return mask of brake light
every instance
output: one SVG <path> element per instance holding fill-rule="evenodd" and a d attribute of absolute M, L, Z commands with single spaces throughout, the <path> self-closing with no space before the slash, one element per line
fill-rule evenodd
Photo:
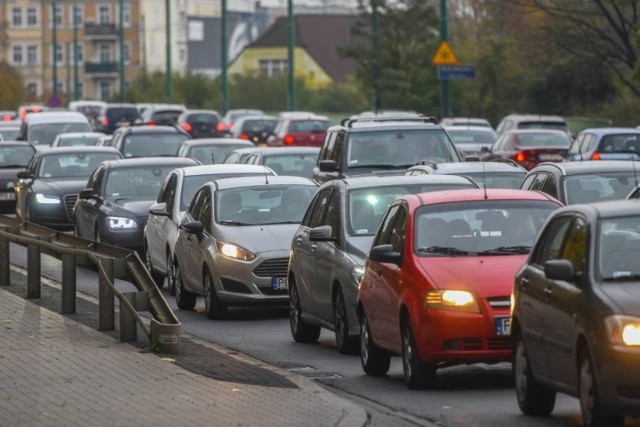
<path fill-rule="evenodd" d="M 283 142 L 286 144 L 290 144 L 289 145 L 294 143 L 294 137 L 291 135 L 287 135 L 283 138 Z"/>
<path fill-rule="evenodd" d="M 216 129 L 219 133 L 220 132 L 224 131 L 225 127 L 226 126 L 222 123 L 218 123 L 216 127 Z"/>
<path fill-rule="evenodd" d="M 20 119 L 23 120 L 25 119 L 27 113 L 26 109 L 22 109 L 20 112 Z"/>
<path fill-rule="evenodd" d="M 106 116 L 104 119 L 103 117 L 102 123 L 104 126 L 108 126 L 109 124 L 109 120 Z"/>
<path fill-rule="evenodd" d="M 34 112 L 35 113 L 40 112 L 40 107 L 38 106 L 33 106 L 32 108 L 32 112 Z"/>
<path fill-rule="evenodd" d="M 155 122 L 151 121 L 150 121 L 146 124 L 149 126 L 155 126 Z"/>
<path fill-rule="evenodd" d="M 229 122 L 227 126 L 228 130 L 231 130 L 233 126 L 233 122 Z"/>
<path fill-rule="evenodd" d="M 249 139 L 249 135 L 247 134 L 243 134 L 245 133 L 241 134 L 239 138 L 244 140 L 248 140 Z"/>
<path fill-rule="evenodd" d="M 515 155 L 514 160 L 519 163 L 520 163 L 524 162 L 527 158 L 526 154 L 523 152 L 519 152 Z"/>
<path fill-rule="evenodd" d="M 591 160 L 601 160 L 601 156 L 599 152 L 594 152 L 591 157 Z"/>
<path fill-rule="evenodd" d="M 182 128 L 187 132 L 188 132 L 192 131 L 192 126 L 188 123 L 186 122 L 182 124 Z"/>
<path fill-rule="evenodd" d="M 3 116 L 3 120 L 5 121 L 9 121 L 12 120 L 12 116 L 10 114 L 6 114 Z"/>

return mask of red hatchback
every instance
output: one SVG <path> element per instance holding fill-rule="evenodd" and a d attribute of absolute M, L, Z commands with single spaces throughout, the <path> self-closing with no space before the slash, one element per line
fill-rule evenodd
<path fill-rule="evenodd" d="M 313 114 L 285 113 L 280 119 L 272 135 L 267 141 L 268 145 L 273 146 L 302 146 L 321 147 L 325 138 L 326 132 L 330 125 L 328 117 Z"/>
<path fill-rule="evenodd" d="M 501 159 L 509 159 L 514 161 L 528 170 L 531 169 L 541 162 L 562 162 L 567 154 L 572 142 L 568 133 L 562 130 L 544 129 L 516 129 L 504 133 L 496 140 L 491 148 L 490 153 L 482 157 L 482 160 L 487 161 Z"/>
<path fill-rule="evenodd" d="M 403 196 L 388 207 L 372 245 L 360 285 L 357 310 L 361 326 L 360 345 L 361 361 L 364 371 L 370 375 L 384 375 L 388 371 L 392 354 L 402 355 L 405 382 L 411 388 L 424 388 L 435 380 L 435 371 L 439 366 L 463 363 L 493 363 L 509 361 L 511 356 L 510 331 L 510 297 L 516 272 L 524 263 L 539 230 L 551 212 L 562 206 L 558 201 L 542 193 L 518 190 L 493 189 L 489 190 L 462 190 Z"/>

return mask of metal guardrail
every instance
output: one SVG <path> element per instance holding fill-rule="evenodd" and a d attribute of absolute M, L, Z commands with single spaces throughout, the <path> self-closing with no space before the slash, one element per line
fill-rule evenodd
<path fill-rule="evenodd" d="M 41 254 L 45 253 L 62 261 L 62 283 L 61 314 L 76 313 L 76 265 L 94 264 L 99 271 L 99 330 L 115 330 L 114 317 L 115 313 L 114 296 L 120 300 L 120 340 L 124 342 L 137 340 L 136 322 L 149 338 L 153 348 L 165 353 L 174 353 L 179 351 L 181 343 L 181 325 L 140 258 L 135 251 L 122 248 L 81 238 L 5 216 L 0 214 L 0 286 L 10 286 L 10 242 L 27 247 L 27 281 L 26 298 L 41 298 Z M 116 289 L 114 282 L 115 278 L 131 282 L 139 292 L 121 292 Z M 148 326 L 137 311 L 150 311 L 154 317 Z"/>

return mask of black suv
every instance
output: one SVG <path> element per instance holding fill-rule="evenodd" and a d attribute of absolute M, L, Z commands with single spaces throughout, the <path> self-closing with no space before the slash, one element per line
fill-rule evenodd
<path fill-rule="evenodd" d="M 115 131 L 110 145 L 116 147 L 122 154 L 124 158 L 145 157 L 177 156 L 177 152 L 183 141 L 191 139 L 190 135 L 177 126 L 159 126 L 140 125 L 119 128 Z"/>
<path fill-rule="evenodd" d="M 102 109 L 94 130 L 107 134 L 112 134 L 116 129 L 138 123 L 142 121 L 140 114 L 137 108 L 134 104 L 107 104 L 107 106 Z"/>
<path fill-rule="evenodd" d="M 403 175 L 406 169 L 420 162 L 438 163 L 463 161 L 445 130 L 431 117 L 386 116 L 382 117 L 351 118 L 343 120 L 340 125 L 329 128 L 323 143 L 313 177 L 320 183 L 332 180 L 361 175 Z"/>

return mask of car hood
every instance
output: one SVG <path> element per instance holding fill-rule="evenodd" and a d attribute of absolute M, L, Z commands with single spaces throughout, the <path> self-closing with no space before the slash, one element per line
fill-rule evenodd
<path fill-rule="evenodd" d="M 79 192 L 87 187 L 88 178 L 82 180 L 38 179 L 33 182 L 32 189 L 35 192 L 46 192 L 55 195 L 74 194 Z"/>
<path fill-rule="evenodd" d="M 634 316 L 640 316 L 640 304 L 637 302 L 640 301 L 640 282 L 631 282 L 615 283 L 604 283 L 600 288 L 603 293 L 615 304 L 620 308 L 623 314 Z"/>
<path fill-rule="evenodd" d="M 226 243 L 232 243 L 240 246 L 254 253 L 289 250 L 291 246 L 292 239 L 300 224 L 255 225 L 257 226 L 228 226 L 216 224 L 216 240 Z"/>
<path fill-rule="evenodd" d="M 364 261 L 370 250 L 374 236 L 348 236 L 346 240 L 346 251 L 355 261 L 361 265 L 364 265 Z"/>
<path fill-rule="evenodd" d="M 121 197 L 111 197 L 104 200 L 110 209 L 111 208 L 114 213 L 124 214 L 129 217 L 148 217 L 148 210 L 155 202 L 155 200 L 132 200 L 131 198 Z"/>
<path fill-rule="evenodd" d="M 430 278 L 436 287 L 442 289 L 448 289 L 471 290 L 479 298 L 503 297 L 511 295 L 514 284 L 514 278 L 517 272 L 527 259 L 527 255 L 492 255 L 492 256 L 424 257 L 419 257 L 418 263 Z"/>

